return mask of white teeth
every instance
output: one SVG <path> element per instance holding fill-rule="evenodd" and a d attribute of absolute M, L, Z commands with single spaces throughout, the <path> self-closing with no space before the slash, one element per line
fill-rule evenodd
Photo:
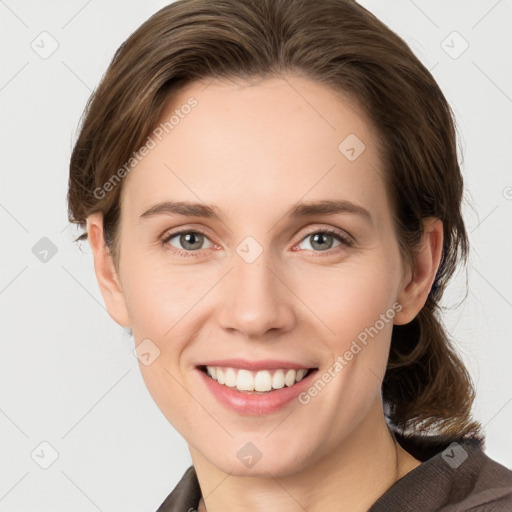
<path fill-rule="evenodd" d="M 307 371 L 306 369 L 300 369 L 297 371 L 296 378 L 296 382 L 297 382 L 301 381 L 304 377 Z"/>
<path fill-rule="evenodd" d="M 231 387 L 236 387 L 237 379 L 237 378 L 236 374 L 234 370 L 235 369 L 229 368 L 225 371 L 224 375 L 225 379 L 225 385 Z"/>
<path fill-rule="evenodd" d="M 289 387 L 303 379 L 309 369 L 303 368 L 297 370 L 291 369 L 264 370 L 253 372 L 245 369 L 241 369 L 222 367 L 218 367 L 207 366 L 206 369 L 209 376 L 221 384 L 243 391 L 269 392 L 273 389 L 282 389 L 285 385 Z"/>
<path fill-rule="evenodd" d="M 295 382 L 296 375 L 296 371 L 292 369 L 289 369 L 286 374 L 285 377 L 284 381 L 286 386 L 292 386 Z"/>
<path fill-rule="evenodd" d="M 258 371 L 254 380 L 254 390 L 259 392 L 270 391 L 272 388 L 272 378 L 269 372 L 265 370 L 266 371 Z"/>
<path fill-rule="evenodd" d="M 237 382 L 236 388 L 240 391 L 254 391 L 254 378 L 249 370 L 242 369 L 238 371 Z"/>
<path fill-rule="evenodd" d="M 274 373 L 274 374 L 272 378 L 272 388 L 276 389 L 280 389 L 284 387 L 285 383 L 284 371 L 280 369 Z"/>

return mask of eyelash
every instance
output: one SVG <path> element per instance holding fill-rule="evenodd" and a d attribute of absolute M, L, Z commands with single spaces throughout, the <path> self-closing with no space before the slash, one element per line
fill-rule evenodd
<path fill-rule="evenodd" d="M 200 251 L 189 251 L 180 249 L 167 245 L 170 240 L 179 235 L 192 233 L 196 234 L 200 234 L 208 238 L 208 235 L 200 229 L 184 229 L 176 232 L 166 233 L 161 240 L 161 244 L 167 248 L 172 247 L 170 250 L 180 256 L 189 257 L 201 257 Z M 332 235 L 346 247 L 349 248 L 354 245 L 354 241 L 337 230 L 332 228 L 324 228 L 322 229 L 312 229 L 306 232 L 298 243 L 300 243 L 305 240 L 309 236 L 319 233 Z M 328 255 L 332 255 L 332 251 L 336 251 L 336 248 L 323 251 L 310 251 L 316 253 L 327 253 Z M 318 254 L 319 257 L 322 257 L 322 254 Z"/>

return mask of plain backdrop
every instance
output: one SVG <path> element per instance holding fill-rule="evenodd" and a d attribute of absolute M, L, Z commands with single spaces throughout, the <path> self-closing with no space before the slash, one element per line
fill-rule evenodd
<path fill-rule="evenodd" d="M 68 223 L 66 199 L 69 157 L 82 111 L 119 45 L 149 16 L 168 3 L 162 0 L 127 1 L 69 0 L 52 1 L 0 0 L 0 52 L 1 161 L 0 216 L 2 238 L 0 286 L 1 335 L 0 408 L 1 451 L 0 480 L 0 511 L 155 511 L 191 463 L 186 444 L 159 411 L 146 389 L 133 353 L 133 339 L 107 315 L 96 281 L 89 246 L 79 247 L 72 242 L 78 231 Z M 510 151 L 512 116 L 512 2 L 508 0 L 451 1 L 441 0 L 364 0 L 363 4 L 404 39 L 435 77 L 454 110 L 458 125 L 461 160 L 466 186 L 465 218 L 472 246 L 469 268 L 469 292 L 465 300 L 465 274 L 457 275 L 444 298 L 446 324 L 477 385 L 475 416 L 486 426 L 488 455 L 511 468 L 512 382 L 510 366 L 512 359 L 512 275 L 510 267 L 512 248 L 512 160 Z"/>

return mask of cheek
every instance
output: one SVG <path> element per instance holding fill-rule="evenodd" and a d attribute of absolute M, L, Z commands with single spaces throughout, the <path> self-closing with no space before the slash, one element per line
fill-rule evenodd
<path fill-rule="evenodd" d="M 391 264 L 387 265 L 384 258 L 375 258 L 362 264 L 355 262 L 337 269 L 333 268 L 308 272 L 308 279 L 297 280 L 294 284 L 294 292 L 301 298 L 323 326 L 324 338 L 334 340 L 332 344 L 339 344 L 341 349 L 346 341 L 355 337 L 366 328 L 373 326 L 379 318 L 391 308 L 395 302 L 398 278 Z M 394 317 L 394 309 L 388 312 L 388 316 Z"/>
<path fill-rule="evenodd" d="M 396 303 L 397 275 L 392 263 L 382 256 L 362 265 L 348 265 L 338 272 L 331 270 L 324 274 L 319 274 L 314 278 L 315 290 L 323 291 L 311 293 L 307 304 L 323 322 L 314 321 L 321 326 L 322 335 L 317 335 L 318 339 L 323 341 L 323 349 L 329 353 L 332 364 L 330 368 L 333 383 L 325 397 L 329 403 L 338 403 L 341 397 L 358 397 L 357 402 L 371 401 L 378 390 L 386 369 L 394 318 L 400 306 Z"/>
<path fill-rule="evenodd" d="M 192 270 L 192 266 L 174 266 L 151 263 L 151 258 L 134 258 L 130 261 L 126 261 L 125 272 L 126 277 L 123 281 L 123 288 L 134 334 L 138 332 L 141 336 L 147 337 L 150 333 L 158 338 L 165 337 L 177 322 L 192 308 L 199 298 L 207 289 L 208 279 L 203 283 Z"/>

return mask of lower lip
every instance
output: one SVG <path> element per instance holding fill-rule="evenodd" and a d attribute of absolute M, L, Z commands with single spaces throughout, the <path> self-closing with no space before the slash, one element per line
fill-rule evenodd
<path fill-rule="evenodd" d="M 241 392 L 236 389 L 220 384 L 200 369 L 196 369 L 206 386 L 220 403 L 232 410 L 240 414 L 259 416 L 271 414 L 280 410 L 295 399 L 302 392 L 309 387 L 312 376 L 318 371 L 316 370 L 311 372 L 299 382 L 289 387 L 285 386 L 283 388 L 260 394 L 256 393 L 247 393 Z"/>

